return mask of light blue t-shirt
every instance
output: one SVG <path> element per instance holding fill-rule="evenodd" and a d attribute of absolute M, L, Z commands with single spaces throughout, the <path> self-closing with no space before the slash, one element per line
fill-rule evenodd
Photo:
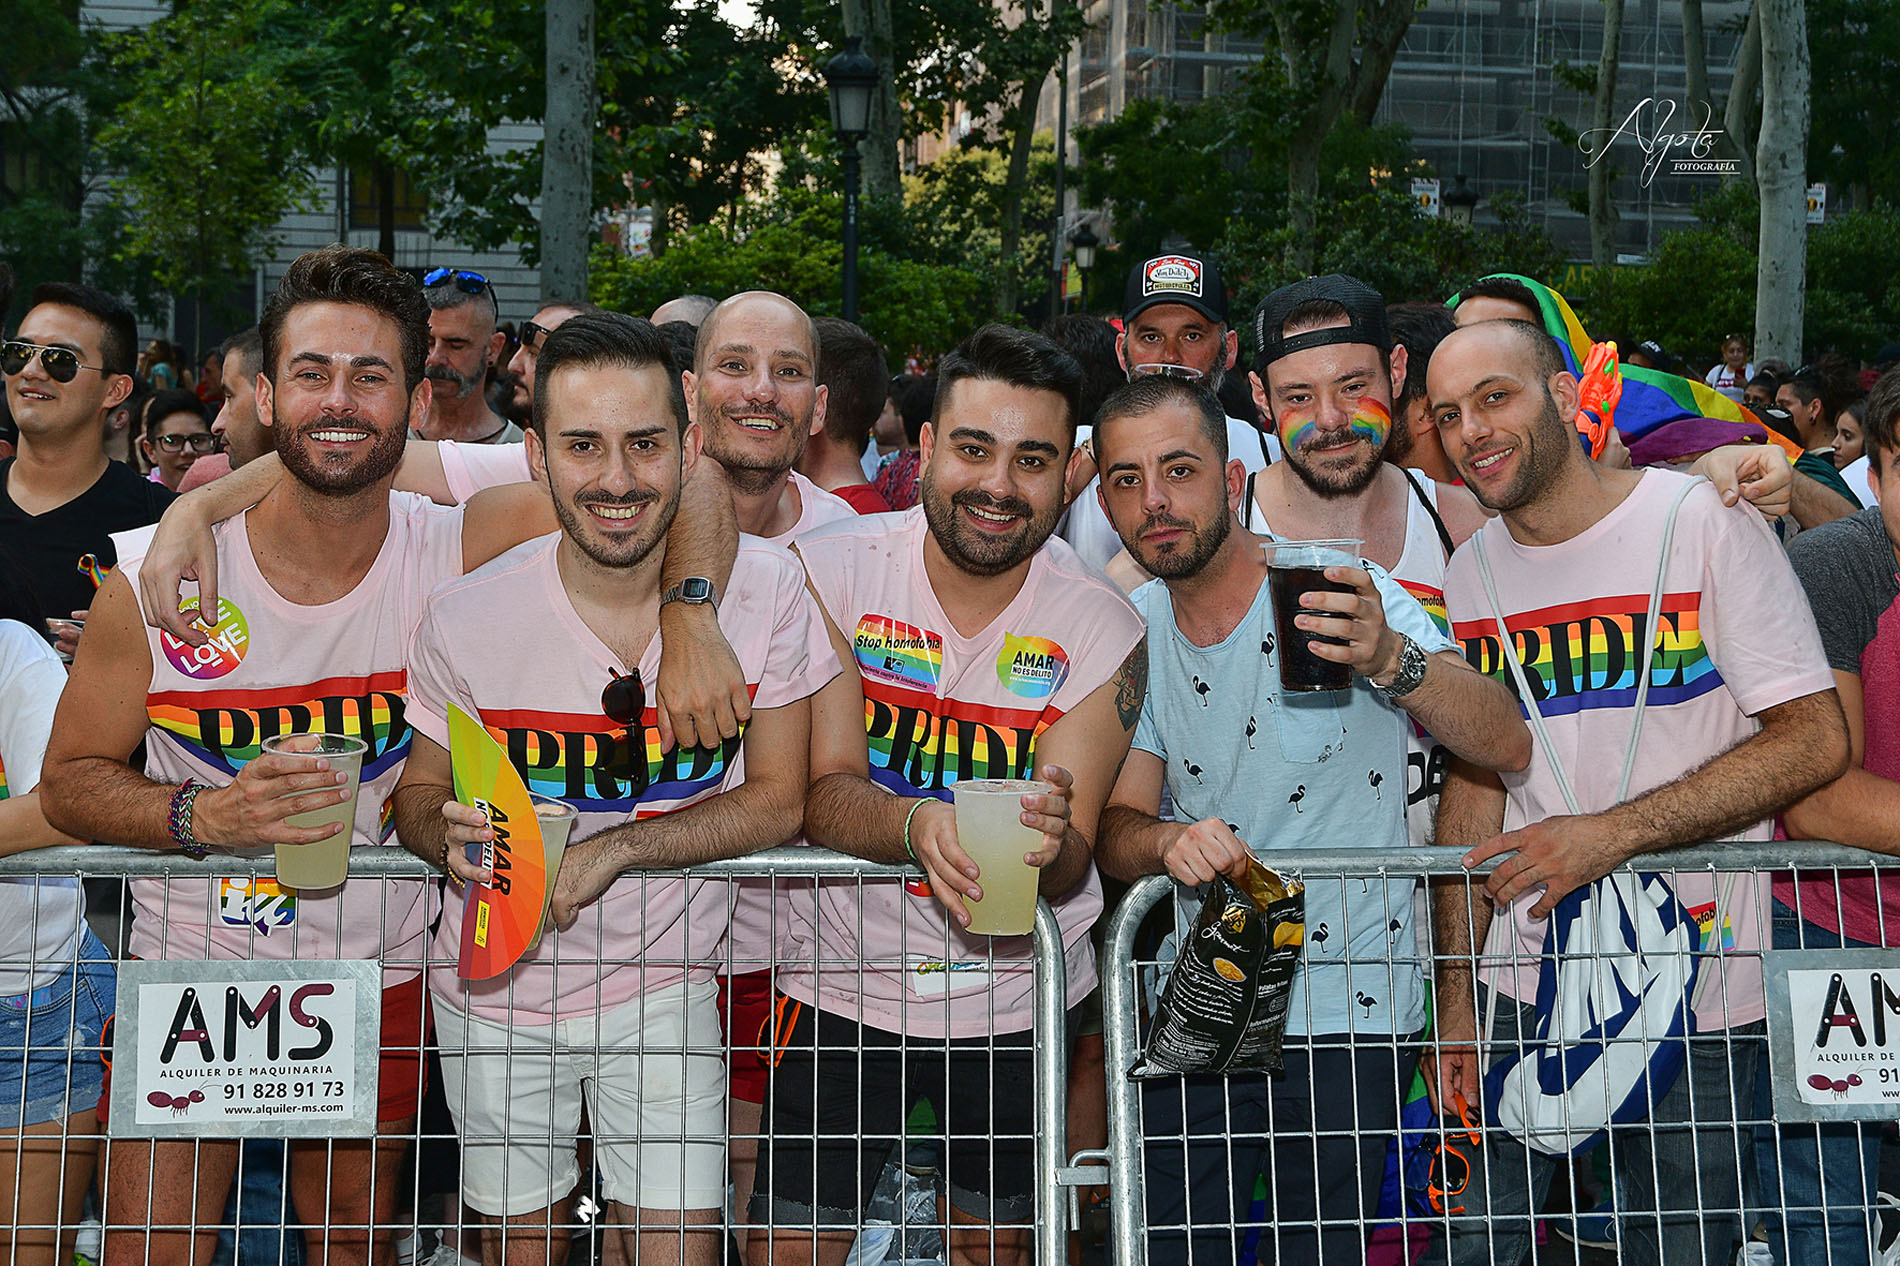
<path fill-rule="evenodd" d="M 1215 646 L 1195 647 L 1175 627 L 1170 591 L 1159 581 L 1146 584 L 1130 597 L 1149 625 L 1150 681 L 1132 746 L 1162 758 L 1176 821 L 1221 818 L 1270 867 L 1278 851 L 1296 848 L 1357 848 L 1384 854 L 1403 870 L 1399 852 L 1409 846 L 1405 815 L 1407 715 L 1359 676 L 1346 691 L 1290 693 L 1281 690 L 1270 588 L 1263 579 L 1251 607 L 1232 633 Z M 1423 964 L 1413 912 L 1417 879 L 1348 879 L 1306 876 L 1306 950 L 1291 996 L 1287 1032 L 1294 1035 L 1409 1034 L 1424 1027 Z M 1456 649 L 1417 602 L 1380 569 L 1362 561 L 1381 592 L 1387 623 L 1430 654 Z M 1176 885 L 1183 928 L 1192 922 L 1203 889 Z"/>

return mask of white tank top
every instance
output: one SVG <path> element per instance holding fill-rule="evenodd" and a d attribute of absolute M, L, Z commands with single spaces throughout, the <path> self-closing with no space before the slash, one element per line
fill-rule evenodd
<path fill-rule="evenodd" d="M 311 607 L 289 603 L 266 582 L 252 552 L 244 513 L 216 527 L 221 623 L 210 646 L 195 650 L 148 626 L 153 678 L 147 695 L 146 775 L 160 782 L 228 786 L 269 735 L 339 731 L 368 741 L 351 842 L 354 847 L 395 845 L 386 807 L 410 747 L 411 731 L 405 715 L 410 643 L 431 590 L 462 573 L 461 512 L 406 493 L 391 493 L 389 533 L 377 558 L 356 588 L 336 602 Z M 211 879 L 133 880 L 131 954 L 152 959 L 382 959 L 386 986 L 412 978 L 420 972 L 425 915 L 422 881 L 354 879 L 327 891 L 302 893 L 267 879 L 236 875 Z M 141 569 L 143 557 L 123 563 Z"/>
<path fill-rule="evenodd" d="M 1449 635 L 1444 596 L 1447 553 L 1434 516 L 1438 503 L 1437 482 L 1400 469 L 1409 484 L 1404 544 L 1400 556 L 1388 574 L 1424 607 L 1433 622 Z M 1444 782 L 1449 752 L 1407 714 L 1407 819 L 1410 842 L 1416 846 L 1432 843 L 1438 798 Z M 1243 507 L 1243 526 L 1251 531 L 1273 535 L 1253 494 L 1253 482 L 1250 478 Z"/>

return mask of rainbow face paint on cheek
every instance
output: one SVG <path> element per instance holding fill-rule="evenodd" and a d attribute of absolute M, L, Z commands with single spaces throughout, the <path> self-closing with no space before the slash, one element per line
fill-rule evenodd
<path fill-rule="evenodd" d="M 1317 423 L 1317 412 L 1310 406 L 1282 409 L 1278 420 L 1281 442 L 1288 451 L 1298 449 Z"/>
<path fill-rule="evenodd" d="M 1357 402 L 1349 425 L 1354 433 L 1364 438 L 1376 448 L 1383 448 L 1391 428 L 1390 410 L 1378 400 L 1366 396 Z"/>

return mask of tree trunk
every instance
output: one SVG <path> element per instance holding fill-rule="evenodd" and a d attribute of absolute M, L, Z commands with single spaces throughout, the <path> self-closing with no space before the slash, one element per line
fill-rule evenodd
<path fill-rule="evenodd" d="M 1774 357 L 1800 364 L 1805 309 L 1806 167 L 1810 118 L 1810 69 L 1804 0 L 1759 0 L 1763 101 L 1761 133 L 1755 163 L 1760 204 L 1755 343 L 1758 358 Z"/>
<path fill-rule="evenodd" d="M 1684 40 L 1685 64 L 1685 109 L 1689 111 L 1691 119 L 1700 119 L 1700 111 L 1706 110 L 1713 114 L 1714 106 L 1710 93 L 1708 80 L 1707 53 L 1702 0 L 1681 0 L 1681 22 Z"/>
<path fill-rule="evenodd" d="M 374 164 L 372 177 L 376 201 L 378 236 L 378 251 L 387 259 L 393 262 L 396 254 L 395 239 L 395 174 L 392 165 L 386 161 L 379 161 Z"/>
<path fill-rule="evenodd" d="M 1625 0 L 1604 0 L 1604 21 L 1600 57 L 1597 69 L 1592 122 L 1593 136 L 1609 136 L 1615 125 L 1615 95 L 1620 63 L 1620 42 Z M 1590 166 L 1588 189 L 1592 263 L 1596 269 L 1610 269 L 1616 261 L 1615 237 L 1618 215 L 1613 196 L 1613 165 L 1607 161 L 1600 161 Z"/>
<path fill-rule="evenodd" d="M 842 12 L 845 35 L 861 37 L 863 50 L 878 64 L 881 73 L 871 109 L 869 133 L 860 144 L 864 196 L 871 200 L 901 198 L 900 155 L 902 120 L 898 98 L 899 69 L 894 44 L 890 0 L 843 0 Z"/>
<path fill-rule="evenodd" d="M 1002 284 L 996 301 L 999 316 L 1016 313 L 1021 298 L 1019 276 L 1025 198 L 1037 108 L 1042 87 L 1042 75 L 1026 78 L 1022 85 L 1018 102 L 1012 113 L 1011 150 L 1003 203 L 1004 219 L 1001 236 Z"/>
<path fill-rule="evenodd" d="M 586 299 L 589 234 L 593 208 L 592 158 L 596 107 L 596 70 L 594 40 L 594 6 L 592 0 L 546 0 L 547 54 L 541 204 L 541 304 Z"/>
<path fill-rule="evenodd" d="M 1755 122 L 1759 117 L 1756 110 L 1756 96 L 1762 81 L 1762 44 L 1759 5 L 1750 8 L 1723 116 L 1723 149 L 1738 161 L 1740 178 L 1753 183 L 1756 178 L 1754 155 Z"/>
<path fill-rule="evenodd" d="M 1335 0 L 1323 47 L 1309 47 L 1291 5 L 1277 5 L 1272 8 L 1290 85 L 1297 99 L 1303 98 L 1312 103 L 1290 129 L 1288 163 L 1288 220 L 1293 232 L 1287 263 L 1297 272 L 1311 274 L 1317 256 L 1315 234 L 1319 196 L 1319 162 L 1322 145 L 1352 96 L 1353 50 L 1357 12 L 1357 0 Z"/>
<path fill-rule="evenodd" d="M 1418 9 L 1417 0 L 1373 0 L 1367 6 L 1366 18 L 1359 34 L 1360 58 L 1353 72 L 1350 110 L 1360 123 L 1369 126 L 1373 123 L 1397 53 Z"/>

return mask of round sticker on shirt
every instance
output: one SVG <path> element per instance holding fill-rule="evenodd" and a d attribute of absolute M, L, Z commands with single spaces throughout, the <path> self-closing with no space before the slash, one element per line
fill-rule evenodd
<path fill-rule="evenodd" d="M 167 658 L 175 669 L 193 679 L 206 680 L 224 676 L 236 668 L 242 661 L 251 643 L 246 622 L 237 606 L 221 596 L 218 603 L 216 623 L 208 627 L 201 617 L 195 622 L 207 631 L 209 641 L 204 646 L 192 647 L 161 630 L 159 640 Z M 198 597 L 188 597 L 180 603 L 180 613 L 196 613 L 199 607 Z"/>
<path fill-rule="evenodd" d="M 997 672 L 1001 685 L 1011 693 L 1028 698 L 1046 698 L 1054 694 L 1064 681 L 1069 670 L 1069 659 L 1063 648 L 1049 638 L 1021 637 L 1006 632 L 1003 647 L 997 661 Z"/>

